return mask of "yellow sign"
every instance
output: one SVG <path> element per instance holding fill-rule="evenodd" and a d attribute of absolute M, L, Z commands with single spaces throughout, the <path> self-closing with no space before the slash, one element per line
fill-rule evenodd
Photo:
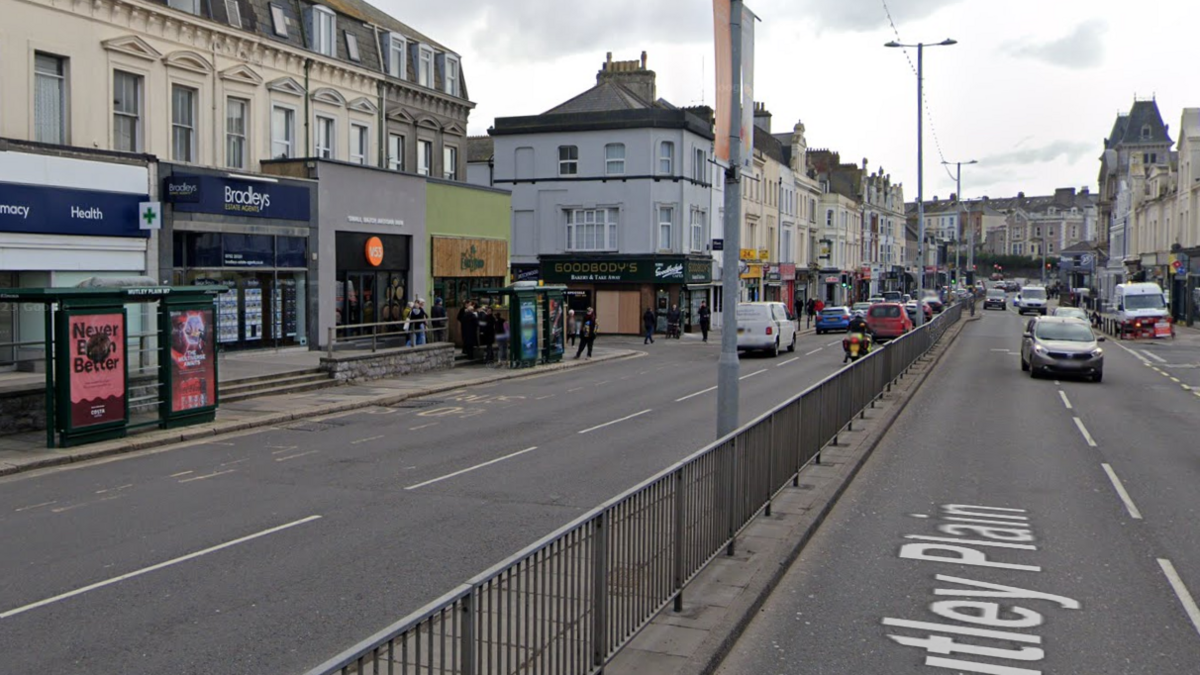
<path fill-rule="evenodd" d="M 767 249 L 758 249 L 758 260 L 763 261 L 768 261 L 770 258 L 770 251 Z"/>
<path fill-rule="evenodd" d="M 742 260 L 757 260 L 757 251 L 753 249 L 746 249 L 744 248 L 740 250 L 739 258 Z"/>
<path fill-rule="evenodd" d="M 744 272 L 741 273 L 740 278 L 745 279 L 761 279 L 763 276 L 763 266 L 759 264 L 748 264 Z"/>

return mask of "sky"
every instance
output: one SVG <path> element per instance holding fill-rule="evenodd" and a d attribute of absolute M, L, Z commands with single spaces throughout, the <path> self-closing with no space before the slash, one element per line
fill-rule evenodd
<path fill-rule="evenodd" d="M 843 162 L 867 163 L 872 172 L 881 168 L 904 186 L 905 200 L 914 201 L 918 193 L 916 51 L 884 48 L 887 41 L 936 43 L 951 37 L 959 44 L 924 48 L 924 197 L 947 199 L 955 190 L 954 169 L 940 162 L 979 162 L 962 168 L 963 199 L 1049 194 L 1059 187 L 1096 188 L 1099 158 L 1115 118 L 1137 99 L 1154 98 L 1174 140 L 1183 108 L 1200 105 L 1200 89 L 1187 86 L 1195 82 L 1192 26 L 1200 25 L 1200 4 L 1191 0 L 1164 0 L 1141 12 L 1134 3 L 1104 0 L 746 0 L 757 16 L 755 94 L 773 115 L 772 132 L 787 132 L 802 120 L 809 147 L 838 151 Z M 433 4 L 399 0 L 371 0 L 401 21 L 459 53 L 470 99 L 477 104 L 469 119 L 469 134 L 484 135 L 496 117 L 539 114 L 591 87 L 608 51 L 615 60 L 634 60 L 647 51 L 649 68 L 656 71 L 659 96 L 676 105 L 714 104 L 712 0 L 442 0 Z"/>

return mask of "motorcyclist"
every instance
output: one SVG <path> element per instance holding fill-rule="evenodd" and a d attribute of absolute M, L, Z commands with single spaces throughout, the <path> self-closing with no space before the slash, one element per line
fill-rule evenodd
<path fill-rule="evenodd" d="M 849 322 L 847 332 L 847 337 L 843 342 L 845 353 L 843 364 L 850 360 L 849 337 L 857 333 L 861 335 L 867 346 L 870 342 L 870 330 L 866 319 L 862 316 L 858 315 L 854 315 Z M 863 351 L 864 354 L 870 347 L 866 347 Z"/>

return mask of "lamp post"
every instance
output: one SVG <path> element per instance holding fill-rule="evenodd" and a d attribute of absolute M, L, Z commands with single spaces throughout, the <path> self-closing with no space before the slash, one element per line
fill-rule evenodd
<path fill-rule="evenodd" d="M 959 219 L 959 233 L 961 237 L 961 221 L 962 213 L 961 206 L 962 202 L 961 195 L 961 168 L 964 164 L 968 165 L 977 164 L 977 160 L 971 160 L 966 162 L 955 162 L 943 161 L 942 164 L 947 165 L 952 164 L 956 165 L 956 203 Z M 969 225 L 968 242 L 969 247 L 968 256 L 968 270 L 973 271 L 974 265 L 974 256 L 975 246 L 974 229 L 973 225 Z M 961 282 L 961 272 L 958 268 L 958 246 L 956 241 L 956 272 L 959 276 Z"/>
<path fill-rule="evenodd" d="M 920 306 L 921 294 L 925 286 L 925 245 L 925 230 L 923 198 L 923 53 L 924 43 L 910 44 L 902 44 L 892 40 L 883 46 L 891 48 L 908 48 L 915 47 L 917 51 L 917 92 L 918 104 L 917 108 L 918 170 L 918 193 L 917 197 L 918 211 L 918 261 L 919 265 L 918 290 L 918 309 Z M 958 43 L 954 40 L 948 38 L 940 42 L 928 46 L 950 46 Z M 924 321 L 923 313 L 919 308 L 916 314 L 917 318 L 916 325 L 922 325 Z"/>

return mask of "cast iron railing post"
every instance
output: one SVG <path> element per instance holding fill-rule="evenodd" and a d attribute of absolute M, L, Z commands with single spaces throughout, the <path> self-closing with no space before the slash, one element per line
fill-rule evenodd
<path fill-rule="evenodd" d="M 607 510 L 598 514 L 593 522 L 594 532 L 593 561 L 593 621 L 592 630 L 593 652 L 593 666 L 599 667 L 604 664 L 607 653 L 607 532 L 606 522 Z"/>
<path fill-rule="evenodd" d="M 683 608 L 684 553 L 686 549 L 684 541 L 685 517 L 684 471 L 681 467 L 676 473 L 674 507 L 675 536 L 674 545 L 674 560 L 673 581 L 675 594 L 674 603 L 674 612 L 681 612 Z"/>

